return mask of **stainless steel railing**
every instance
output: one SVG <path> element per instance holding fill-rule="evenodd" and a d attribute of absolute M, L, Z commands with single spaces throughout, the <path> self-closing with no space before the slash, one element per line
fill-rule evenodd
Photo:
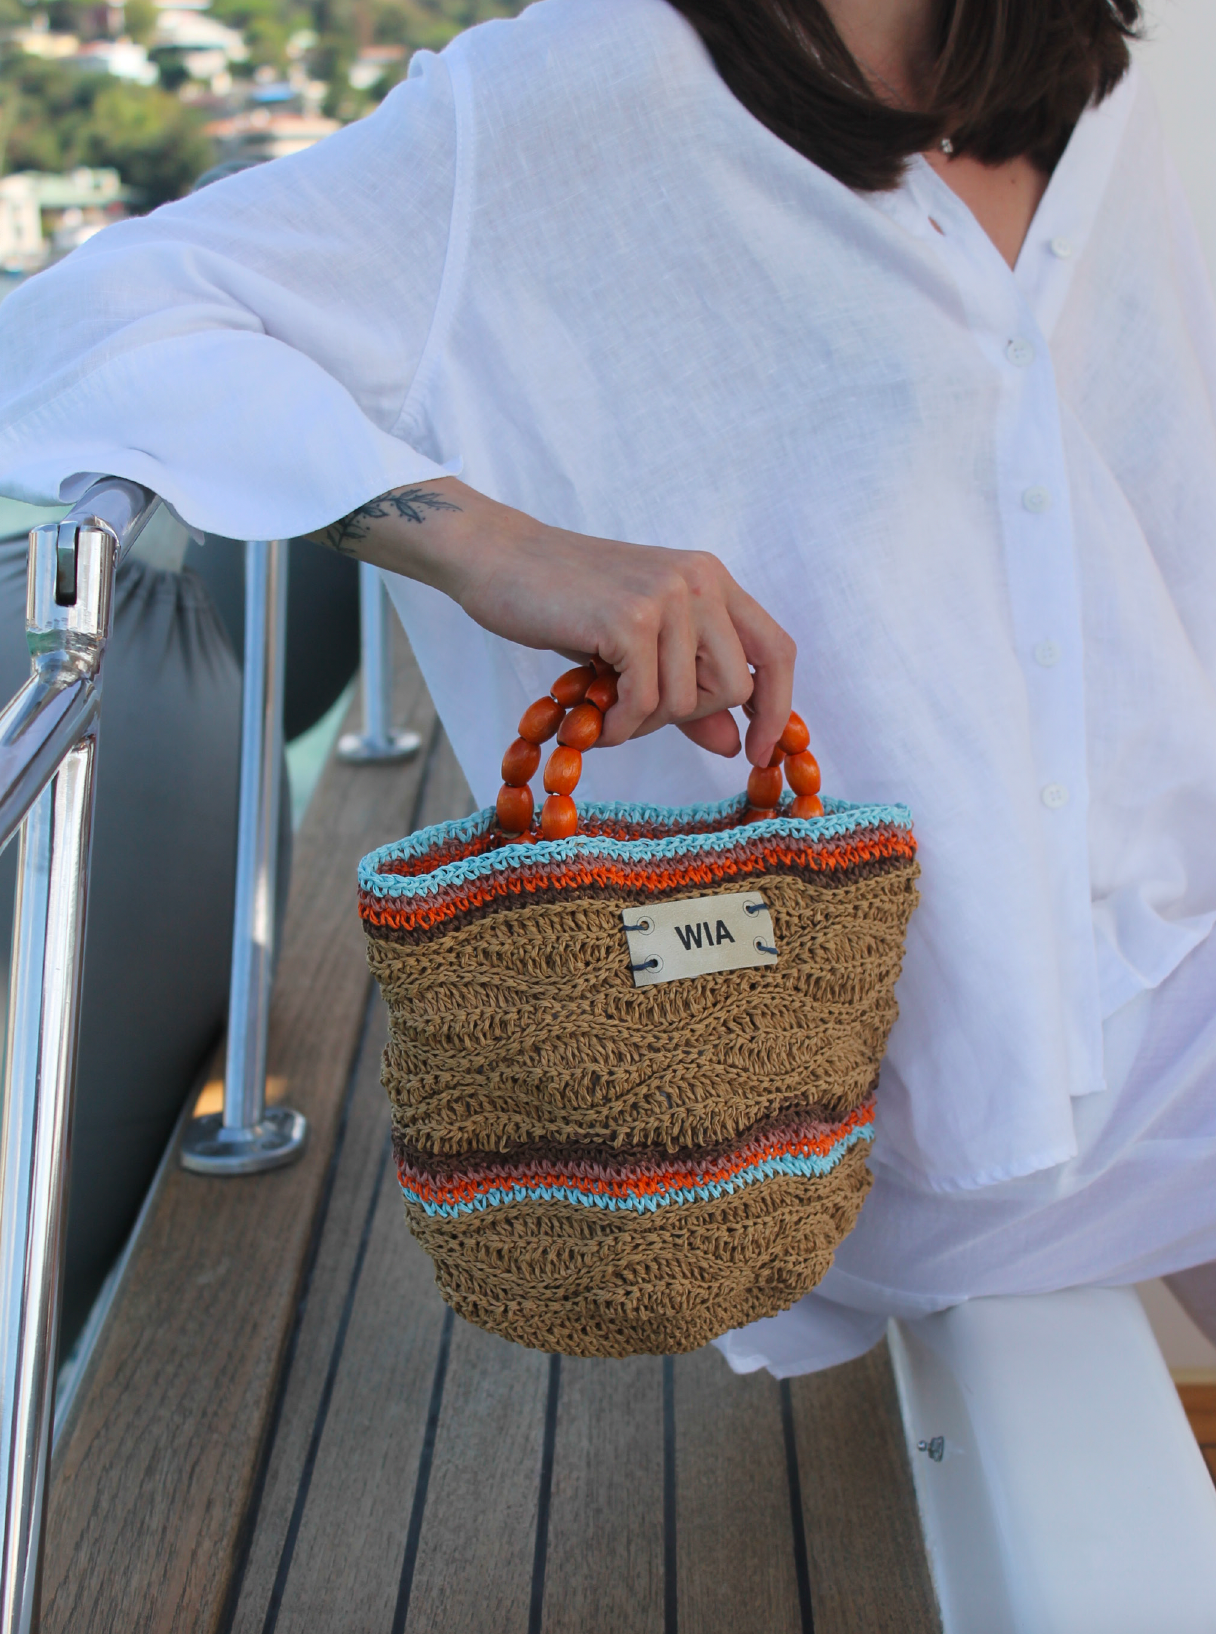
<path fill-rule="evenodd" d="M 387 596 L 380 570 L 365 562 L 359 562 L 359 570 L 363 731 L 359 733 L 345 734 L 338 740 L 337 755 L 345 761 L 356 763 L 376 763 L 408 758 L 418 752 L 422 739 L 412 731 L 393 729 L 391 719 L 392 675 Z"/>
<path fill-rule="evenodd" d="M 293 1162 L 303 1149 L 308 1128 L 302 1115 L 286 1107 L 265 1107 L 267 1032 L 274 957 L 275 901 L 280 804 L 288 562 L 288 544 L 281 540 L 247 542 L 240 798 L 234 924 L 223 1111 L 194 1119 L 185 1132 L 181 1154 L 183 1168 L 202 1174 L 233 1175 L 259 1172 Z"/>
<path fill-rule="evenodd" d="M 132 543 L 155 506 L 153 497 L 131 483 L 114 482 L 96 487 L 64 522 L 32 532 L 26 623 L 32 658 L 31 677 L 0 716 L 0 844 L 21 831 L 11 970 L 0 1165 L 0 1461 L 5 1488 L 0 1585 L 0 1626 L 6 1634 L 26 1634 L 37 1627 L 47 1463 L 52 1418 L 76 1043 L 92 816 L 95 738 L 105 646 L 111 632 L 113 579 L 120 553 Z"/>

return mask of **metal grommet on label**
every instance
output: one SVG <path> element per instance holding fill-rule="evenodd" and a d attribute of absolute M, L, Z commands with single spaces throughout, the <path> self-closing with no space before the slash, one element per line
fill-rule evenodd
<path fill-rule="evenodd" d="M 650 934 L 654 929 L 654 920 L 643 915 L 636 924 L 621 926 L 626 933 L 635 932 L 643 934 Z"/>
<path fill-rule="evenodd" d="M 652 971 L 657 972 L 663 970 L 663 959 L 655 954 L 640 964 L 632 964 L 630 968 L 631 972 Z"/>
<path fill-rule="evenodd" d="M 753 903 L 749 902 L 744 904 L 744 910 L 749 916 L 753 916 L 766 910 L 766 904 L 761 900 Z"/>
<path fill-rule="evenodd" d="M 760 938 L 755 938 L 753 944 L 756 950 L 762 953 L 776 957 L 778 957 L 778 950 L 774 947 L 764 943 Z"/>

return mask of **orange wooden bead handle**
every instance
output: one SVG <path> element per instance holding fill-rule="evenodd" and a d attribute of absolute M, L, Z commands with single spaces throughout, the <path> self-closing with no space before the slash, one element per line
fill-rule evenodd
<path fill-rule="evenodd" d="M 572 795 L 581 777 L 583 753 L 595 745 L 602 733 L 605 713 L 616 704 L 618 676 L 598 660 L 564 672 L 554 683 L 549 695 L 532 703 L 519 721 L 519 737 L 509 746 L 502 763 L 503 784 L 495 804 L 501 841 L 535 840 L 533 795 L 529 784 L 541 761 L 540 746 L 556 735 L 557 742 L 545 765 L 543 783 L 547 796 L 540 814 L 540 837 L 547 840 L 566 838 L 577 832 L 578 814 Z M 809 750 L 810 733 L 801 717 L 792 713 L 766 768 L 752 767 L 747 786 L 749 805 L 741 821 L 751 823 L 773 815 L 779 804 L 783 782 L 787 781 L 795 796 L 790 813 L 797 818 L 822 816 L 819 766 Z"/>

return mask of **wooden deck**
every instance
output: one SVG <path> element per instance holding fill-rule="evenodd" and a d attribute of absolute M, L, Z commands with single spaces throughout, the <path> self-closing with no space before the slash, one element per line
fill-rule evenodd
<path fill-rule="evenodd" d="M 1177 1386 L 1183 1406 L 1210 1473 L 1216 1482 L 1216 1383 L 1184 1383 Z"/>
<path fill-rule="evenodd" d="M 272 1019 L 270 1072 L 311 1122 L 310 1150 L 294 1169 L 249 1180 L 207 1181 L 170 1167 L 151 1209 L 54 1461 L 44 1582 L 44 1634 L 168 1632 L 455 1634 L 926 1634 L 939 1628 L 886 1349 L 827 1373 L 778 1385 L 765 1374 L 736 1379 L 712 1349 L 677 1359 L 582 1362 L 524 1350 L 466 1325 L 441 1304 L 425 1257 L 408 1235 L 389 1155 L 387 1106 L 377 1078 L 385 1015 L 367 975 L 353 902 L 354 864 L 364 851 L 413 827 L 472 809 L 470 798 L 407 652 L 398 653 L 398 716 L 422 731 L 430 749 L 414 766 L 374 770 L 329 766 L 297 840 L 295 881 Z"/>

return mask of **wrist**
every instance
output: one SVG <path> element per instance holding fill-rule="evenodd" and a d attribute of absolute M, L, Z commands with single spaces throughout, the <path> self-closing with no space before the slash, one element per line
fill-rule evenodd
<path fill-rule="evenodd" d="M 452 477 L 400 491 L 407 494 L 423 493 L 433 501 L 416 518 L 393 515 L 375 524 L 360 554 L 381 567 L 435 588 L 464 607 L 475 588 L 483 588 L 490 560 L 500 563 L 522 544 L 525 535 L 543 531 L 540 525 L 509 507 L 492 500 Z"/>
<path fill-rule="evenodd" d="M 484 591 L 491 568 L 510 560 L 526 527 L 537 527 L 518 512 L 452 479 L 453 498 L 461 509 L 443 515 L 426 544 L 430 574 L 428 581 L 467 611 L 470 598 L 476 591 Z"/>

